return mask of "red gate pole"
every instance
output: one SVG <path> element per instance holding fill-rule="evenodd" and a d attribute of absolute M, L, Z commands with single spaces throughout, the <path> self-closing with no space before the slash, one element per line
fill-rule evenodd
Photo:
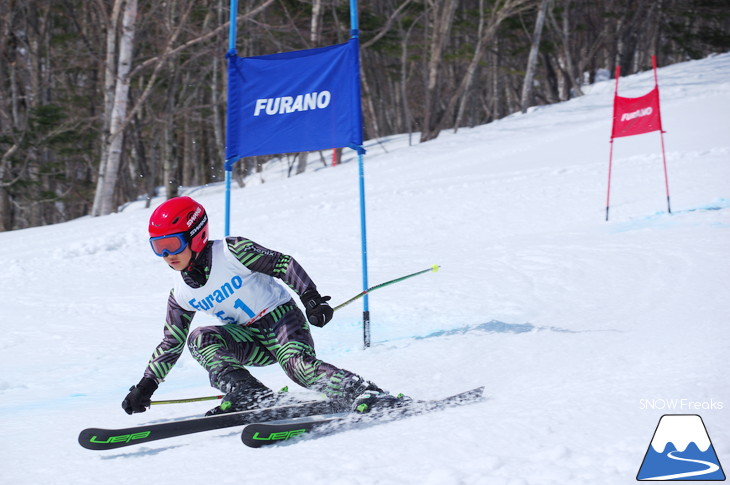
<path fill-rule="evenodd" d="M 613 130 L 614 122 L 616 115 L 616 98 L 618 94 L 618 86 L 620 74 L 620 66 L 616 65 L 615 77 L 616 81 L 615 86 L 614 101 L 614 105 L 612 123 L 612 129 L 610 141 L 609 167 L 608 174 L 607 192 L 606 205 L 606 221 L 610 220 L 609 219 L 610 195 L 611 185 L 612 163 L 614 140 L 614 134 Z"/>
<path fill-rule="evenodd" d="M 670 194 L 669 189 L 668 179 L 668 175 L 665 151 L 665 145 L 663 136 L 664 132 L 661 120 L 661 108 L 659 115 L 660 131 L 660 138 L 661 142 L 663 163 L 665 179 L 665 186 L 667 201 L 668 213 L 671 214 Z M 655 82 L 655 87 L 657 91 L 657 97 L 659 98 L 659 92 L 657 70 L 656 62 L 656 58 L 653 54 L 652 60 Z M 658 105 L 661 106 L 660 101 L 658 99 Z"/>
<path fill-rule="evenodd" d="M 669 191 L 668 178 L 665 151 L 664 137 L 663 136 L 664 131 L 660 131 L 661 144 L 665 176 L 665 184 L 667 201 L 668 213 L 671 214 L 670 195 Z"/>
<path fill-rule="evenodd" d="M 613 137 L 610 141 L 610 154 L 609 159 L 608 182 L 608 186 L 606 202 L 606 216 L 605 220 L 608 221 L 609 219 L 610 194 L 611 184 L 612 161 L 613 149 Z"/>

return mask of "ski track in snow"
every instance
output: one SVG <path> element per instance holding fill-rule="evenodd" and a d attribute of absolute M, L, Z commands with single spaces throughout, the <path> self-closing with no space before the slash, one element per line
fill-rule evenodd
<path fill-rule="evenodd" d="M 587 87 L 585 96 L 557 105 L 538 107 L 480 127 L 443 132 L 436 141 L 410 146 L 405 134 L 368 142 L 365 160 L 369 277 L 371 286 L 439 263 L 441 269 L 381 289 L 369 295 L 374 347 L 362 351 L 361 300 L 343 308 L 325 329 L 312 329 L 320 358 L 363 375 L 387 389 L 420 398 L 439 398 L 484 384 L 487 400 L 472 405 L 280 447 L 252 450 L 240 444 L 239 428 L 186 436 L 108 452 L 92 452 L 77 445 L 78 432 L 85 427 L 115 428 L 203 414 L 212 403 L 155 406 L 144 414 L 127 416 L 119 406 L 130 385 L 137 382 L 161 335 L 172 274 L 149 250 L 146 231 L 150 209 L 135 201 L 114 215 L 0 234 L 3 255 L 0 356 L 0 421 L 3 462 L 0 484 L 122 484 L 142 480 L 161 484 L 274 482 L 278 483 L 479 485 L 632 484 L 660 415 L 681 410 L 640 409 L 640 399 L 685 398 L 695 402 L 723 401 L 724 409 L 683 410 L 702 415 L 721 461 L 730 462 L 730 399 L 727 359 L 730 271 L 730 137 L 730 53 L 662 68 L 659 74 L 672 211 L 668 214 L 658 133 L 615 140 L 610 222 L 604 222 L 613 80 Z M 232 195 L 231 232 L 294 256 L 336 305 L 361 291 L 357 164 L 354 154 L 346 149 L 341 166 L 324 168 L 313 162 L 308 173 L 287 179 L 285 163 L 273 163 Z M 217 394 L 187 350 L 153 399 L 169 399 Z M 223 185 L 214 184 L 188 191 L 208 208 L 214 238 L 223 235 Z M 640 96 L 653 88 L 653 73 L 647 72 L 621 79 L 621 96 Z M 254 374 L 273 389 L 288 385 L 303 398 L 311 394 L 291 384 L 278 367 L 254 368 Z M 211 323 L 201 314 L 192 324 Z"/>

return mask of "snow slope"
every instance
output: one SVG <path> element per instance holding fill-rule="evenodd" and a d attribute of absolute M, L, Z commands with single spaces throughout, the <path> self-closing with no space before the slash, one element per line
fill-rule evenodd
<path fill-rule="evenodd" d="M 136 202 L 114 215 L 1 234 L 0 377 L 0 484 L 249 483 L 416 484 L 632 484 L 662 413 L 701 414 L 721 463 L 730 464 L 730 392 L 727 352 L 730 328 L 730 53 L 659 70 L 672 210 L 668 215 L 658 132 L 615 142 L 611 221 L 604 222 L 613 81 L 596 84 L 583 97 L 456 133 L 445 132 L 435 141 L 409 147 L 404 135 L 369 143 L 365 161 L 370 279 L 372 285 L 438 264 L 442 268 L 370 294 L 374 347 L 361 350 L 361 300 L 342 309 L 325 329 L 313 329 L 320 358 L 360 373 L 387 389 L 432 399 L 484 384 L 489 399 L 475 405 L 286 446 L 255 450 L 241 445 L 237 428 L 189 436 L 108 452 L 87 451 L 76 443 L 78 432 L 84 427 L 120 427 L 204 413 L 211 403 L 159 406 L 129 417 L 119 407 L 130 385 L 136 383 L 161 336 L 171 272 L 148 248 L 146 226 L 151 210 Z M 340 166 L 323 169 L 317 160 L 304 175 L 286 179 L 284 166 L 271 165 L 261 182 L 233 192 L 232 232 L 295 256 L 336 305 L 361 291 L 357 165 L 350 151 Z M 153 398 L 160 399 L 214 394 L 201 367 L 186 353 Z M 190 192 L 208 208 L 215 237 L 223 235 L 223 188 L 217 184 Z M 653 88 L 651 71 L 621 79 L 620 95 L 637 97 Z M 261 380 L 275 389 L 290 383 L 278 367 L 253 370 Z M 194 323 L 211 323 L 201 314 Z"/>

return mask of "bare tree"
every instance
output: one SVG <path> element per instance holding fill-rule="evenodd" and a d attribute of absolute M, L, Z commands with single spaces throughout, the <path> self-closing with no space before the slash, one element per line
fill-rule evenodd
<path fill-rule="evenodd" d="M 530 51 L 527 63 L 527 67 L 522 88 L 521 103 L 521 107 L 522 113 L 526 113 L 528 108 L 532 103 L 533 87 L 538 56 L 539 46 L 546 17 L 546 13 L 549 7 L 551 0 L 541 0 L 533 34 Z"/>
<path fill-rule="evenodd" d="M 446 112 L 450 115 L 457 101 L 460 100 L 459 108 L 454 125 L 455 132 L 461 124 L 464 112 L 469 101 L 469 93 L 477 72 L 477 67 L 484 58 L 484 53 L 488 44 L 493 42 L 502 23 L 509 18 L 514 16 L 529 8 L 533 0 L 509 0 L 493 7 L 487 19 L 484 7 L 484 0 L 479 0 L 479 16 L 476 45 L 469 64 L 457 90 L 452 97 Z"/>
<path fill-rule="evenodd" d="M 121 158 L 124 138 L 124 123 L 127 113 L 129 86 L 129 74 L 131 67 L 137 15 L 137 0 L 115 0 L 114 11 L 123 7 L 122 29 L 118 44 L 118 53 L 117 68 L 114 77 L 114 92 L 111 102 L 105 105 L 105 110 L 109 108 L 109 135 L 104 144 L 106 148 L 103 152 L 107 157 L 101 161 L 97 186 L 97 195 L 91 215 L 106 215 L 114 211 L 114 196 Z M 111 70 L 107 66 L 107 75 L 111 74 Z M 107 53 L 112 49 L 108 44 Z M 125 6 L 118 7 L 123 1 Z"/>
<path fill-rule="evenodd" d="M 571 92 L 578 96 L 582 96 L 581 83 L 579 82 L 580 74 L 575 63 L 573 53 L 571 49 L 572 31 L 571 25 L 572 13 L 571 6 L 572 0 L 563 0 L 561 18 L 559 23 L 554 14 L 554 8 L 548 12 L 548 24 L 556 38 L 559 45 L 557 53 L 558 65 L 560 69 L 560 73 L 557 80 L 558 86 L 558 96 L 560 101 L 565 101 L 571 97 Z"/>
<path fill-rule="evenodd" d="M 430 34 L 429 50 L 426 73 L 426 84 L 424 110 L 424 116 L 420 141 L 427 141 L 438 136 L 439 130 L 437 122 L 440 100 L 439 91 L 442 72 L 440 68 L 443 58 L 443 54 L 449 39 L 453 19 L 457 4 L 457 0 L 426 0 L 428 11 Z"/>
<path fill-rule="evenodd" d="M 313 47 L 319 46 L 321 41 L 322 21 L 323 10 L 322 5 L 322 0 L 312 0 L 312 10 L 310 34 L 310 42 Z"/>

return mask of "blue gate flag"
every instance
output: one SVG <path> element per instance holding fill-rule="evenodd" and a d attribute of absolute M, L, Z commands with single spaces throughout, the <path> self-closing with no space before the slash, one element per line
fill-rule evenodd
<path fill-rule="evenodd" d="M 359 45 L 356 37 L 346 43 L 320 48 L 244 58 L 228 54 L 228 109 L 226 157 L 228 166 L 243 157 L 271 154 L 310 151 L 343 147 L 357 147 L 362 145 L 362 118 L 360 100 Z"/>

